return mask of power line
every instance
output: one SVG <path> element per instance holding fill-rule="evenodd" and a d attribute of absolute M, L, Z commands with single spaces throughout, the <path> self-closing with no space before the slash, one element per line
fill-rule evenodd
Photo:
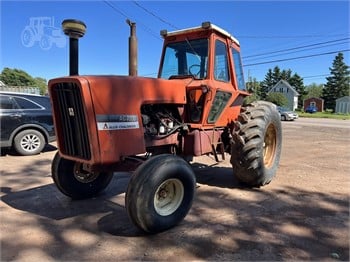
<path fill-rule="evenodd" d="M 109 2 L 105 0 L 104 2 L 103 0 L 104 3 L 110 7 L 115 11 L 121 15 L 125 18 L 129 19 L 127 18 L 130 18 L 124 13 Z"/>
<path fill-rule="evenodd" d="M 179 29 L 179 28 L 169 22 L 165 20 L 159 16 L 155 14 L 141 5 L 136 1 L 132 1 L 134 4 L 149 14 L 165 24 L 166 24 L 175 29 Z"/>
<path fill-rule="evenodd" d="M 263 62 L 255 63 L 244 65 L 244 67 L 259 65 L 266 64 L 274 63 L 279 62 L 294 60 L 306 58 L 312 57 L 319 56 L 327 55 L 337 53 L 346 52 L 350 51 L 350 49 L 344 49 L 346 50 L 342 50 L 329 52 L 322 53 L 309 55 L 296 57 L 283 59 L 268 61 Z"/>
<path fill-rule="evenodd" d="M 310 50 L 321 49 L 327 47 L 349 43 L 348 41 L 344 41 L 346 42 L 335 43 L 322 46 L 318 46 L 309 48 L 306 48 L 302 50 L 298 50 L 290 52 L 284 52 L 283 54 L 279 54 L 264 56 L 260 58 L 253 58 L 255 57 L 245 59 L 245 61 L 248 60 L 252 61 L 264 59 L 273 57 L 285 55 L 290 54 L 301 52 L 309 51 Z"/>
<path fill-rule="evenodd" d="M 110 7 L 116 12 L 124 17 L 124 18 L 129 19 L 129 16 L 124 13 L 124 12 L 119 9 L 109 1 L 104 0 L 103 2 Z M 158 40 L 162 40 L 162 38 L 151 29 L 141 22 L 138 21 L 139 24 L 143 27 L 144 31 L 145 31 L 150 34 L 154 37 L 158 39 Z"/>
<path fill-rule="evenodd" d="M 278 51 L 268 52 L 256 54 L 242 57 L 243 59 L 246 58 L 260 56 L 268 54 L 280 53 L 281 52 L 290 51 L 304 48 L 309 47 L 321 45 L 331 43 L 347 40 L 349 40 L 350 38 L 348 37 L 349 38 L 345 38 L 329 41 L 316 43 L 314 44 L 307 45 L 291 48 L 279 50 Z"/>
<path fill-rule="evenodd" d="M 257 38 L 264 39 L 285 39 L 302 38 L 312 38 L 329 37 L 339 37 L 347 35 L 345 34 L 338 34 L 330 35 L 326 34 L 328 35 L 304 35 L 286 36 L 288 35 L 281 36 L 283 35 L 277 36 L 248 36 L 250 35 L 244 36 L 238 36 L 236 37 L 240 39 L 244 38 L 259 39 Z"/>
<path fill-rule="evenodd" d="M 319 78 L 324 77 L 331 76 L 331 74 L 325 74 L 321 75 L 316 75 L 310 76 L 302 77 L 303 79 L 308 78 Z"/>

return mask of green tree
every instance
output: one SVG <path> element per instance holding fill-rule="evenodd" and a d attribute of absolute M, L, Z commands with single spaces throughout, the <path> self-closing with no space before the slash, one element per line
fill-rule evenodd
<path fill-rule="evenodd" d="M 335 110 L 336 100 L 341 97 L 349 95 L 350 75 L 349 66 L 344 63 L 344 57 L 342 53 L 338 53 L 333 61 L 332 66 L 330 69 L 330 76 L 326 78 L 327 82 L 324 87 L 322 97 L 325 101 L 324 100 L 325 109 L 330 109 Z"/>
<path fill-rule="evenodd" d="M 259 99 L 265 100 L 267 96 L 268 91 L 276 84 L 273 77 L 273 73 L 271 69 L 270 68 L 265 76 L 265 79 L 261 82 L 260 87 L 258 94 L 258 96 L 261 98 Z"/>
<path fill-rule="evenodd" d="M 291 77 L 292 72 L 289 68 L 288 70 L 282 70 L 281 74 L 280 75 L 280 79 L 282 79 L 288 82 L 289 82 L 289 80 Z"/>
<path fill-rule="evenodd" d="M 34 78 L 24 71 L 19 69 L 11 69 L 7 67 L 5 67 L 2 71 L 0 75 L 0 80 L 7 85 L 12 86 L 18 86 L 35 87 L 39 87 L 41 95 L 47 93 L 47 80 L 39 77 Z"/>
<path fill-rule="evenodd" d="M 0 76 L 1 81 L 2 81 L 6 84 L 12 86 L 33 86 L 35 85 L 35 81 L 34 80 L 29 74 L 22 70 L 16 69 L 12 69 L 5 67 L 2 72 Z"/>
<path fill-rule="evenodd" d="M 43 78 L 39 77 L 36 77 L 34 78 L 35 84 L 38 88 L 39 87 L 40 90 L 40 94 L 44 95 L 47 94 L 48 90 L 47 89 L 47 80 Z"/>
<path fill-rule="evenodd" d="M 313 83 L 305 87 L 307 94 L 305 97 L 305 99 L 315 97 L 315 98 L 319 98 L 322 97 L 323 86 L 324 85 L 320 84 Z"/>
<path fill-rule="evenodd" d="M 273 92 L 269 93 L 266 99 L 266 101 L 272 102 L 278 106 L 284 106 L 288 105 L 288 101 L 286 97 L 281 93 L 278 93 Z"/>
<path fill-rule="evenodd" d="M 253 93 L 258 94 L 259 92 L 260 86 L 260 82 L 258 82 L 256 78 L 250 78 L 248 82 L 246 84 L 247 91 L 250 93 Z"/>
<path fill-rule="evenodd" d="M 275 66 L 273 70 L 272 76 L 273 78 L 273 86 L 277 84 L 281 79 L 281 75 L 282 75 L 280 68 L 277 66 Z"/>
<path fill-rule="evenodd" d="M 251 103 L 251 102 L 259 100 L 260 98 L 258 94 L 259 94 L 260 86 L 260 82 L 258 82 L 256 78 L 252 78 L 250 77 L 246 83 L 246 87 L 247 91 L 252 95 L 246 97 L 244 100 L 244 103 L 245 105 Z"/>

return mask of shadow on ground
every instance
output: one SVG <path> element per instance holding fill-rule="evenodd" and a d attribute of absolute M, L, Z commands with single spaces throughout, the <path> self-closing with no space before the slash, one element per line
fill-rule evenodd
<path fill-rule="evenodd" d="M 48 257 L 55 260 L 95 260 L 93 255 L 107 248 L 107 242 L 117 250 L 125 250 L 129 252 L 117 254 L 119 260 L 161 260 L 186 258 L 212 260 L 328 260 L 332 259 L 349 260 L 349 196 L 340 194 L 335 195 L 311 192 L 293 187 L 252 189 L 244 188 L 234 179 L 231 168 L 194 165 L 199 186 L 191 211 L 180 225 L 165 232 L 155 235 L 145 235 L 132 225 L 128 218 L 124 205 L 124 195 L 130 176 L 125 173 L 116 173 L 106 192 L 95 198 L 89 200 L 73 201 L 61 194 L 52 183 L 15 192 L 5 184 L 10 175 L 5 173 L 2 177 L 1 199 L 6 205 L 1 207 L 2 212 L 6 212 L 9 207 L 21 212 L 19 217 L 6 215 L 3 221 L 13 233 L 1 237 L 2 252 L 1 261 L 18 259 L 21 253 L 38 247 Z M 39 244 L 35 242 L 20 242 L 16 233 L 28 230 L 33 227 L 40 227 L 40 230 L 50 236 L 50 241 Z M 73 245 L 67 239 L 67 232 L 77 232 L 91 235 L 91 240 L 83 245 Z M 110 252 L 100 260 L 115 259 L 114 254 Z M 41 164 L 38 162 L 25 168 L 22 172 Z M 20 219 L 30 216 L 31 220 Z"/>

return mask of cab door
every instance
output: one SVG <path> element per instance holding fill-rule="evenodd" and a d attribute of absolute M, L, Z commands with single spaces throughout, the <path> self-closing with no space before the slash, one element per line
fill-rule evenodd
<path fill-rule="evenodd" d="M 214 45 L 212 79 L 210 83 L 211 88 L 210 93 L 211 102 L 208 106 L 206 114 L 206 121 L 202 124 L 210 126 L 216 125 L 225 110 L 229 105 L 233 95 L 234 90 L 232 84 L 232 79 L 230 67 L 229 54 L 226 41 L 220 38 L 214 38 Z"/>

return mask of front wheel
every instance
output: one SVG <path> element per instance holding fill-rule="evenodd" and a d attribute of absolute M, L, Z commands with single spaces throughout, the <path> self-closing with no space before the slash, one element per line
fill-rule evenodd
<path fill-rule="evenodd" d="M 167 154 L 152 157 L 136 169 L 132 176 L 127 189 L 125 201 L 128 214 L 133 223 L 142 230 L 149 233 L 155 233 L 163 231 L 172 227 L 179 223 L 186 215 L 191 207 L 195 191 L 195 176 L 190 166 L 182 159 L 176 156 Z"/>
<path fill-rule="evenodd" d="M 110 182 L 113 176 L 113 172 L 87 172 L 82 169 L 82 164 L 61 157 L 58 152 L 57 152 L 53 160 L 52 165 L 52 177 L 57 188 L 64 194 L 73 199 L 84 199 L 96 196 L 106 188 Z"/>
<path fill-rule="evenodd" d="M 279 163 L 281 151 L 282 138 L 281 123 L 279 114 L 275 106 L 271 103 L 263 101 L 257 101 L 248 106 L 243 108 L 238 120 L 235 124 L 236 128 L 232 133 L 231 160 L 235 176 L 242 182 L 250 186 L 262 186 L 271 182 L 276 173 Z"/>

